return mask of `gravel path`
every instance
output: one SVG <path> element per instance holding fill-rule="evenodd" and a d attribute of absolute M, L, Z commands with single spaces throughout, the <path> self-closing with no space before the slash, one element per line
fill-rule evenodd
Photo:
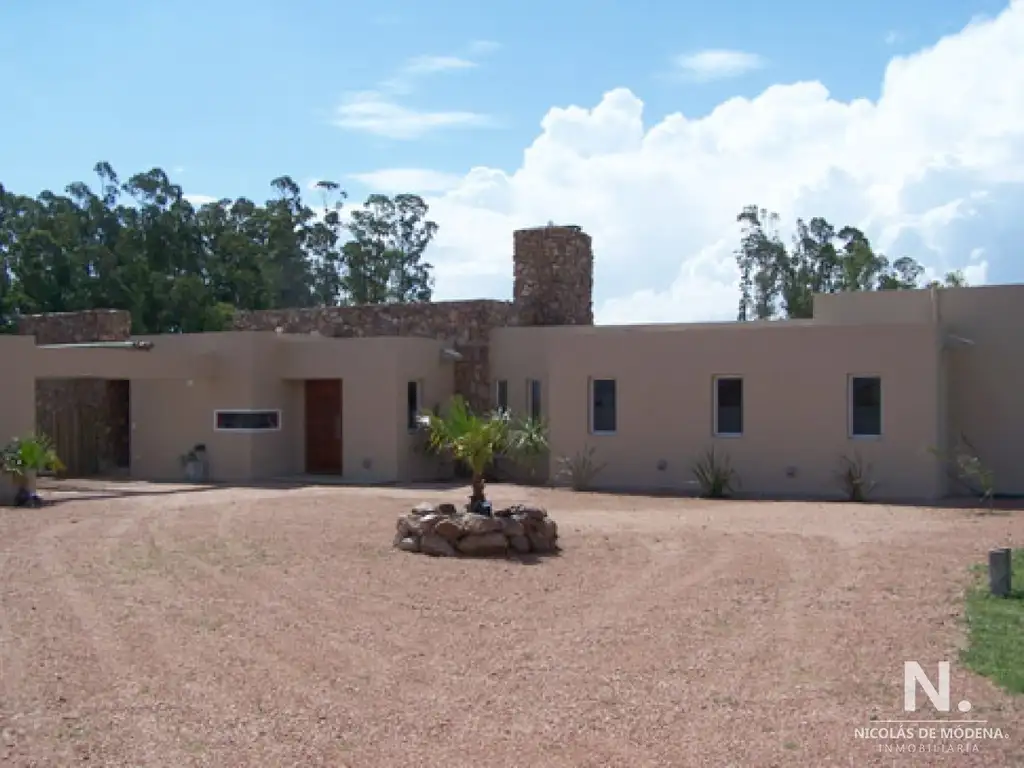
<path fill-rule="evenodd" d="M 565 766 L 1024 766 L 1024 701 L 1012 699 L 957 664 L 962 590 L 990 546 L 1023 543 L 1024 514 L 984 515 L 962 510 L 782 503 L 718 503 L 491 487 L 495 503 L 520 500 L 541 502 L 559 523 L 564 554 L 538 562 L 438 560 L 391 550 L 395 516 L 419 500 L 458 500 L 464 492 L 330 488 L 209 490 L 171 493 L 130 483 L 120 498 L 68 498 L 44 510 L 0 510 L 0 764 L 14 766 L 448 766 L 554 768 Z M 923 693 L 918 714 L 903 713 L 903 660 L 918 660 L 934 679 L 939 660 L 951 659 L 954 714 L 938 717 L 986 719 L 1010 738 L 954 742 L 858 739 L 856 731 L 894 718 L 936 717 Z M 967 717 L 954 712 L 960 698 L 974 703 Z M 941 743 L 966 752 L 936 752 Z"/>

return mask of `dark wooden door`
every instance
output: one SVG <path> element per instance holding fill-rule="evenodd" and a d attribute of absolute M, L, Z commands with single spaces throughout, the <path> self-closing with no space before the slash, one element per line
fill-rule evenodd
<path fill-rule="evenodd" d="M 130 380 L 108 380 L 107 387 L 109 414 L 109 428 L 110 448 L 114 466 L 119 469 L 130 469 L 131 442 L 130 415 Z"/>
<path fill-rule="evenodd" d="M 318 474 L 341 474 L 343 450 L 342 437 L 342 381 L 338 379 L 323 379 L 321 380 L 307 380 L 305 384 L 305 432 L 306 472 Z"/>

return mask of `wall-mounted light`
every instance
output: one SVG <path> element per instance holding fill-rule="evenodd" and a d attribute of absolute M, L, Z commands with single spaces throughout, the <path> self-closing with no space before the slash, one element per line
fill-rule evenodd
<path fill-rule="evenodd" d="M 460 361 L 463 359 L 463 355 L 454 349 L 452 348 L 441 348 L 441 359 L 447 361 Z"/>

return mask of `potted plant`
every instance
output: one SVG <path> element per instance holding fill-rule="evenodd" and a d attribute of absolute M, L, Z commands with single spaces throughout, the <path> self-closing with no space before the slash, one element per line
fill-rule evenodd
<path fill-rule="evenodd" d="M 188 481 L 197 482 L 204 479 L 206 450 L 205 445 L 199 443 L 180 457 L 180 462 L 184 470 L 185 476 Z"/>
<path fill-rule="evenodd" d="M 37 491 L 37 480 L 39 473 L 60 471 L 64 468 L 49 438 L 42 434 L 34 434 L 12 439 L 0 453 L 0 468 L 14 479 L 19 489 L 14 502 L 18 505 L 26 505 L 39 506 L 40 500 Z"/>

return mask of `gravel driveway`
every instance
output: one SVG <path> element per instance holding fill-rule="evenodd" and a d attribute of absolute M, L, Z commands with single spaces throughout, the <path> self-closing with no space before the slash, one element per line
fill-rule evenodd
<path fill-rule="evenodd" d="M 391 549 L 395 518 L 417 501 L 462 500 L 463 491 L 339 488 L 178 490 L 127 483 L 116 498 L 68 497 L 43 510 L 0 510 L 0 764 L 14 766 L 475 766 L 629 766 L 1024 766 L 1024 705 L 959 666 L 961 593 L 991 546 L 1023 543 L 1024 516 L 903 507 L 696 501 L 491 487 L 494 502 L 535 501 L 559 522 L 564 554 L 537 562 L 438 560 Z M 856 730 L 910 717 L 987 720 L 1010 738 L 952 741 L 860 739 Z M 903 661 L 918 660 L 933 679 L 942 659 L 951 659 L 953 715 L 936 715 L 922 693 L 919 713 L 903 713 Z M 967 717 L 954 711 L 961 698 L 974 703 Z"/>

